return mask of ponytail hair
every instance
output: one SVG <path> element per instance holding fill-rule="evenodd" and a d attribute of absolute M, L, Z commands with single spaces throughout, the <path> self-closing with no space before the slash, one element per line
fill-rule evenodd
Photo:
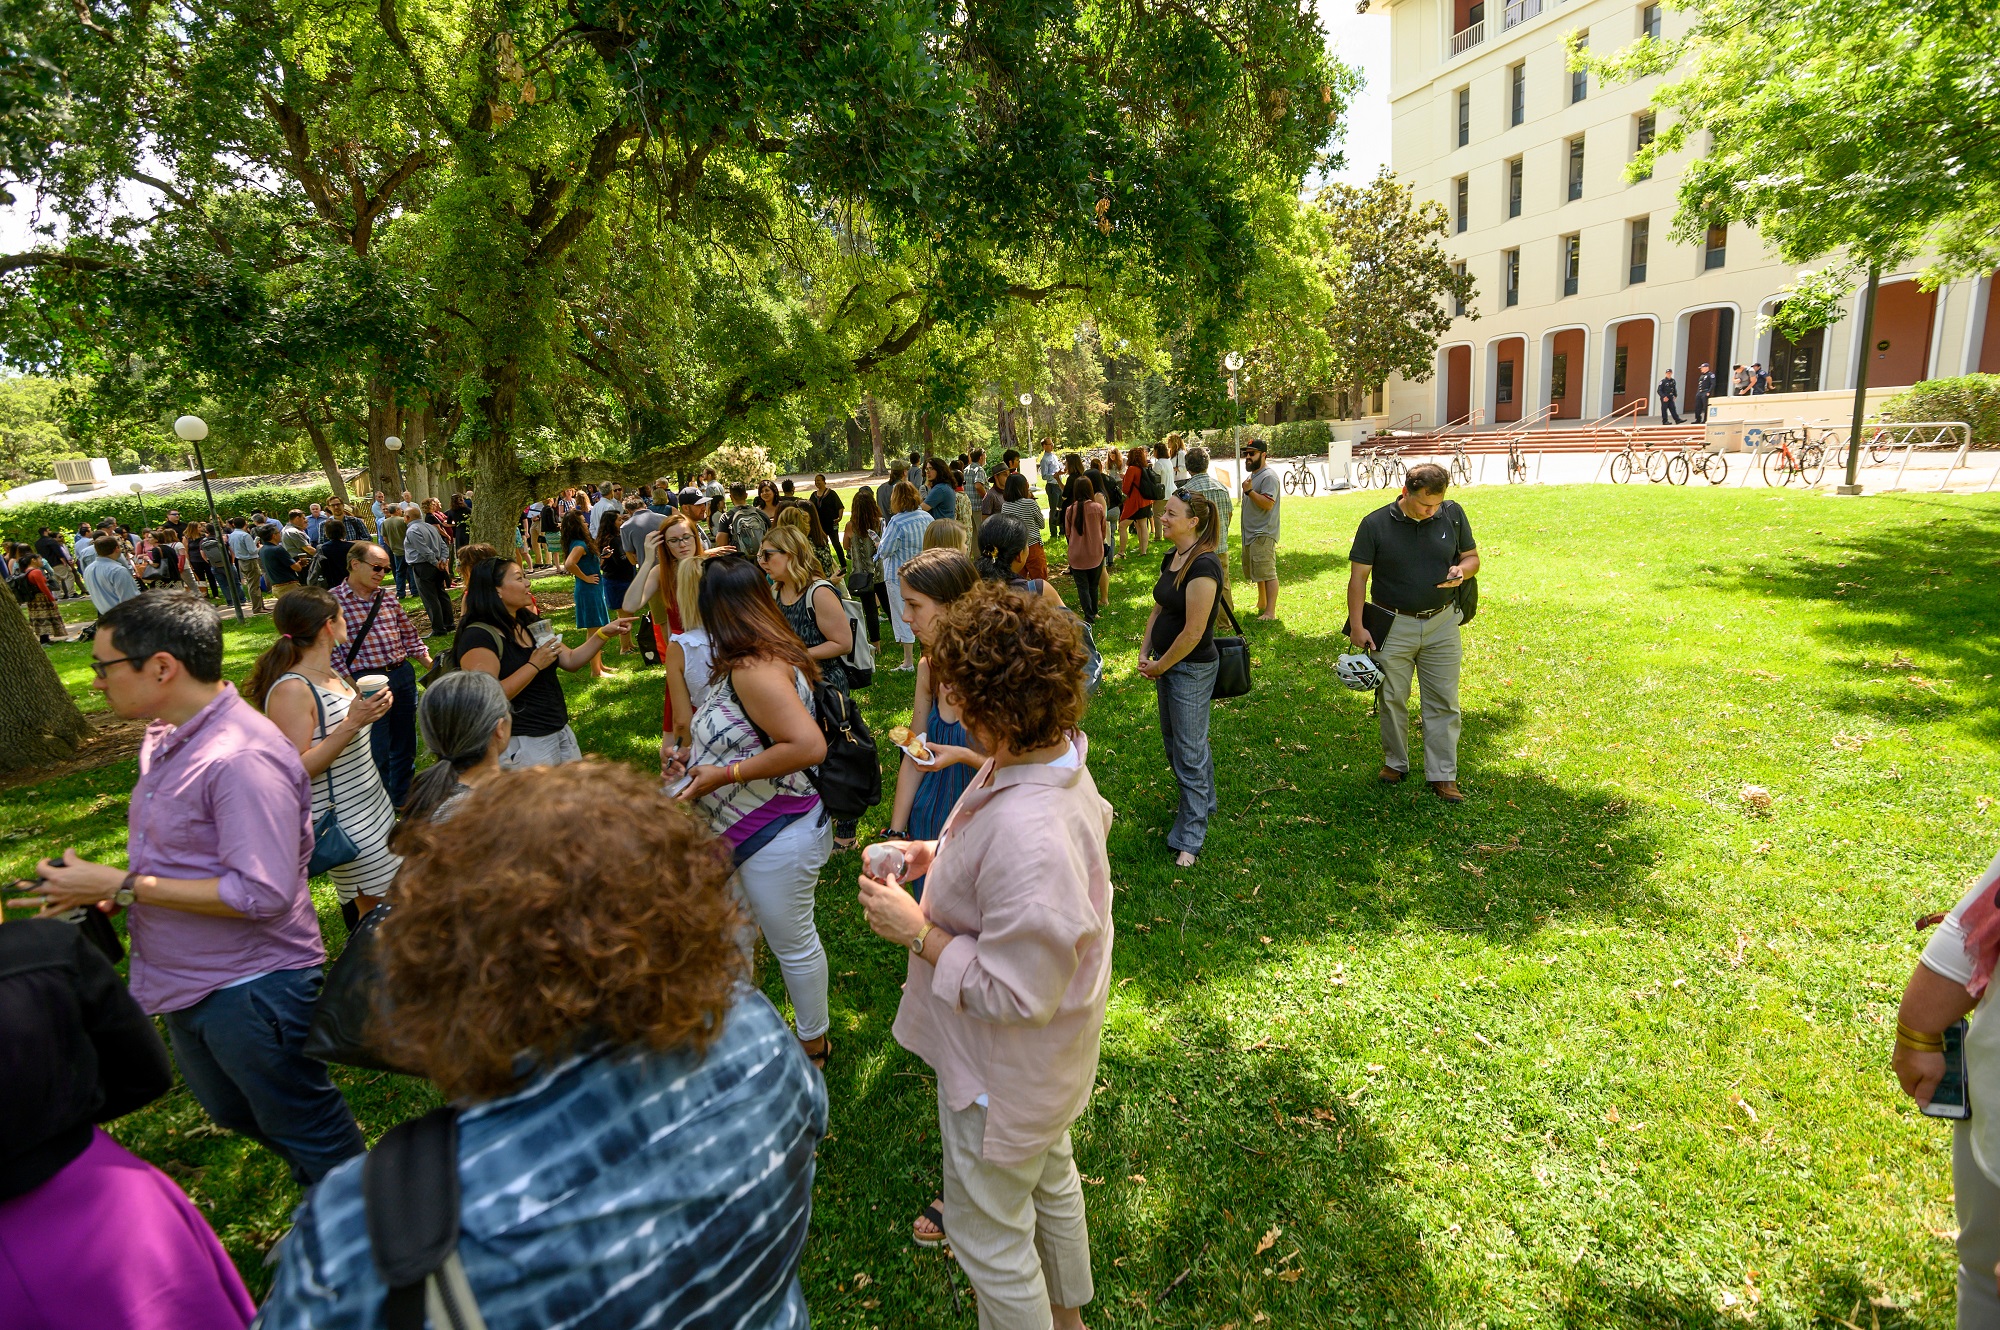
<path fill-rule="evenodd" d="M 245 686 L 249 701 L 261 711 L 265 708 L 270 690 L 281 676 L 292 670 L 329 622 L 342 614 L 337 600 L 323 588 L 307 586 L 292 591 L 277 600 L 272 609 L 272 621 L 279 634 L 272 645 L 256 660 Z"/>
<path fill-rule="evenodd" d="M 400 815 L 399 832 L 403 824 L 427 821 L 455 790 L 461 773 L 485 760 L 499 725 L 512 714 L 512 708 L 497 678 L 476 670 L 458 670 L 439 679 L 426 690 L 419 708 L 419 727 L 423 740 L 437 760 L 415 777 Z"/>
<path fill-rule="evenodd" d="M 977 570 L 983 579 L 1010 582 L 1016 575 L 1012 564 L 1029 548 L 1028 535 L 1022 523 L 1003 513 L 988 518 L 979 526 Z"/>

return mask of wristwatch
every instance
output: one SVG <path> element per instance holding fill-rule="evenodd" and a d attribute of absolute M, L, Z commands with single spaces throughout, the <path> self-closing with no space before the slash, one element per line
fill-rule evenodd
<path fill-rule="evenodd" d="M 913 955 L 921 956 L 929 933 L 935 928 L 935 924 L 927 921 L 919 932 L 908 945 L 910 950 Z"/>
<path fill-rule="evenodd" d="M 136 883 L 141 874 L 135 870 L 127 873 L 112 899 L 115 905 L 122 907 L 129 907 L 136 902 Z"/>

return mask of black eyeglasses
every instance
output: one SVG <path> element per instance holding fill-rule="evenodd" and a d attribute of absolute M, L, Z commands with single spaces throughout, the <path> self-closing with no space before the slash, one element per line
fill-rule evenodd
<path fill-rule="evenodd" d="M 91 660 L 90 665 L 97 679 L 103 680 L 111 666 L 122 663 L 128 663 L 134 665 L 135 669 L 143 667 L 146 658 L 125 657 L 106 660 Z"/>
<path fill-rule="evenodd" d="M 393 569 L 391 564 L 375 562 L 371 560 L 362 560 L 363 566 L 385 573 L 389 572 Z"/>

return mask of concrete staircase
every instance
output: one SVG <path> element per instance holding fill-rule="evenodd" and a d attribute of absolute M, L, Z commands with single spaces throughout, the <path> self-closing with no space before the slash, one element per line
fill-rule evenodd
<path fill-rule="evenodd" d="M 1470 455 L 1507 453 L 1516 442 L 1524 453 L 1617 451 L 1627 446 L 1677 448 L 1700 445 L 1704 437 L 1704 427 L 1697 424 L 1667 425 L 1587 424 L 1576 426 L 1537 425 L 1524 429 L 1506 427 L 1392 436 L 1376 435 L 1367 446 L 1396 447 L 1405 459 L 1449 454 L 1460 449 Z"/>

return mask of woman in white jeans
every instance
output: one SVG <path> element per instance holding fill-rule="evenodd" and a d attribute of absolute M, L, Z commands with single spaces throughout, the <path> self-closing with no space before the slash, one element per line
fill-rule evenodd
<path fill-rule="evenodd" d="M 1943 1035 L 1959 1020 L 1972 1012 L 1971 1027 L 1964 1037 L 1964 1077 L 1970 1117 L 1955 1123 L 1952 1156 L 1953 1195 L 1958 1223 L 1957 1324 L 1959 1330 L 2000 1330 L 2000 1111 L 2000 1022 L 1984 1013 L 1995 963 L 2000 960 L 2000 855 L 1996 858 L 1945 919 L 1926 947 L 1907 984 L 1898 1015 L 1892 1063 L 1902 1088 L 1921 1108 L 1930 1106 L 1944 1074 Z"/>
<path fill-rule="evenodd" d="M 825 757 L 825 743 L 813 714 L 811 685 L 819 679 L 819 669 L 772 599 L 762 572 L 745 557 L 726 555 L 711 559 L 703 569 L 697 601 L 712 658 L 712 685 L 691 720 L 691 756 L 666 768 L 670 787 L 686 775 L 677 797 L 691 802 L 733 851 L 736 886 L 778 964 L 793 1006 L 794 1030 L 808 1058 L 823 1070 L 830 1055 L 827 959 L 813 919 L 816 882 L 832 848 L 832 825 L 805 771 Z"/>

